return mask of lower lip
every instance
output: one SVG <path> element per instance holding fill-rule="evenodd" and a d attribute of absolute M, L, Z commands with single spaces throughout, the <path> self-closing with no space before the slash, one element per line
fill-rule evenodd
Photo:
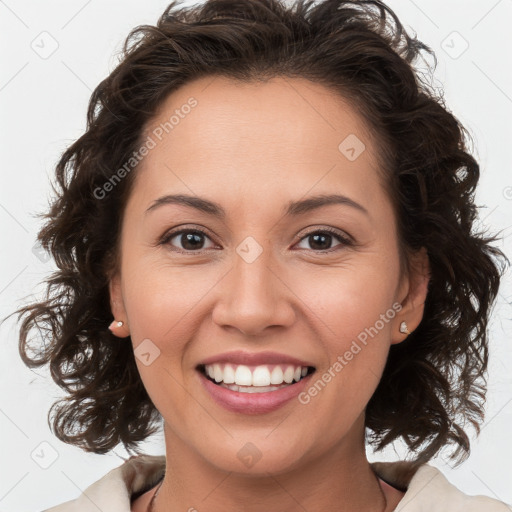
<path fill-rule="evenodd" d="M 259 414 L 272 412 L 299 395 L 307 385 L 312 374 L 307 375 L 298 382 L 274 391 L 258 393 L 252 393 L 236 392 L 218 385 L 209 380 L 201 371 L 198 371 L 201 382 L 215 402 L 231 412 L 235 412 L 247 414 Z"/>

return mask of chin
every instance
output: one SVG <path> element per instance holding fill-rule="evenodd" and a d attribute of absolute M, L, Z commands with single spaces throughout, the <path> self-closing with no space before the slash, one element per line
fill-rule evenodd
<path fill-rule="evenodd" d="M 274 434 L 268 435 L 271 430 L 267 430 L 259 436 L 243 436 L 243 441 L 230 438 L 229 442 L 223 446 L 216 443 L 209 444 L 207 452 L 202 455 L 214 466 L 223 471 L 246 475 L 267 477 L 268 473 L 275 474 L 285 473 L 297 467 L 303 458 L 303 452 L 299 446 L 284 445 L 282 438 L 276 437 L 271 439 Z M 215 451 L 210 449 L 215 445 Z"/>

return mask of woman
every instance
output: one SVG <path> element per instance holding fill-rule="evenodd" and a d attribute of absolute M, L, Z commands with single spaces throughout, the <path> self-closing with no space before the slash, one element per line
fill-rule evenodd
<path fill-rule="evenodd" d="M 91 452 L 105 453 L 121 442 L 134 456 L 99 480 L 75 500 L 53 507 L 52 512 L 100 510 L 118 511 L 215 510 L 276 511 L 509 510 L 505 504 L 485 496 L 467 497 L 428 462 L 446 446 L 453 447 L 453 459 L 460 463 L 470 452 L 466 425 L 477 429 L 482 420 L 488 355 L 486 326 L 499 286 L 504 255 L 472 227 L 476 214 L 473 196 L 480 168 L 467 149 L 464 129 L 413 71 L 415 60 L 430 49 L 406 33 L 392 11 L 380 1 L 300 1 L 290 7 L 273 0 L 212 0 L 191 9 L 170 5 L 155 27 L 143 25 L 129 34 L 122 63 L 96 88 L 89 104 L 87 132 L 64 153 L 57 167 L 58 193 L 38 240 L 51 251 L 60 270 L 50 278 L 47 300 L 21 309 L 21 355 L 28 366 L 50 365 L 53 378 L 70 396 L 54 407 L 53 427 L 59 439 Z M 365 454 L 366 441 L 378 450 L 402 438 L 412 454 L 408 461 L 369 464 Z M 162 418 L 167 454 L 157 457 L 137 453 L 137 445 L 157 429 Z M 47 324 L 45 345 L 29 355 L 31 329 Z"/>

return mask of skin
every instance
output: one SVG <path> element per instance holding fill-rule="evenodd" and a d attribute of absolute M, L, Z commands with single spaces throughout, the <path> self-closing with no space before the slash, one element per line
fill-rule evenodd
<path fill-rule="evenodd" d="M 119 337 L 130 336 L 134 350 L 146 338 L 159 348 L 161 354 L 148 366 L 136 359 L 142 381 L 164 421 L 167 471 L 153 510 L 190 510 L 268 512 L 337 510 L 343 512 L 393 510 L 403 494 L 389 487 L 383 492 L 366 458 L 364 440 L 364 410 L 382 375 L 390 345 L 404 340 L 408 336 L 399 332 L 400 321 L 406 320 L 410 332 L 421 322 L 428 281 L 428 260 L 424 250 L 411 257 L 411 273 L 400 274 L 396 218 L 380 177 L 375 146 L 362 119 L 348 103 L 333 91 L 303 79 L 276 78 L 264 83 L 243 84 L 220 77 L 206 77 L 187 84 L 171 94 L 147 127 L 146 136 L 192 96 L 199 102 L 142 160 L 123 218 L 120 246 L 120 267 L 110 282 L 112 314 L 125 325 L 112 331 Z M 215 403 L 201 385 L 196 365 L 209 356 L 237 349 L 253 352 L 272 350 L 312 362 L 321 376 L 364 330 L 376 322 L 396 302 L 403 307 L 307 406 L 294 399 L 275 411 L 257 415 L 229 412 Z M 287 202 L 337 192 L 364 206 L 368 214 L 348 205 L 329 205 L 296 217 L 282 215 Z M 227 211 L 224 220 L 182 205 L 164 205 L 145 213 L 154 200 L 166 194 L 191 194 L 217 202 Z M 206 230 L 195 250 L 180 234 L 161 246 L 157 243 L 173 227 Z M 337 146 L 350 134 L 355 134 L 367 147 L 355 161 L 349 161 Z M 263 249 L 256 261 L 248 263 L 235 251 L 241 242 L 251 235 Z M 310 236 L 330 227 L 353 238 L 354 244 L 348 246 L 334 236 L 316 246 Z M 262 457 L 251 467 L 244 466 L 236 455 L 248 441 L 257 447 Z M 154 488 L 134 502 L 134 511 L 145 511 Z"/>

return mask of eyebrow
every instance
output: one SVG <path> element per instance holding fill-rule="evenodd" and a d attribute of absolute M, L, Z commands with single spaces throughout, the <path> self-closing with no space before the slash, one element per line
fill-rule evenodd
<path fill-rule="evenodd" d="M 285 207 L 285 216 L 296 216 L 305 214 L 324 206 L 336 204 L 346 205 L 354 208 L 364 213 L 369 216 L 369 212 L 360 204 L 346 196 L 338 194 L 332 194 L 328 195 L 324 194 L 297 201 L 290 201 Z M 163 205 L 174 204 L 190 207 L 205 213 L 224 220 L 226 216 L 226 211 L 219 204 L 201 197 L 181 194 L 175 195 L 165 195 L 155 200 L 147 209 L 145 215 Z"/>

